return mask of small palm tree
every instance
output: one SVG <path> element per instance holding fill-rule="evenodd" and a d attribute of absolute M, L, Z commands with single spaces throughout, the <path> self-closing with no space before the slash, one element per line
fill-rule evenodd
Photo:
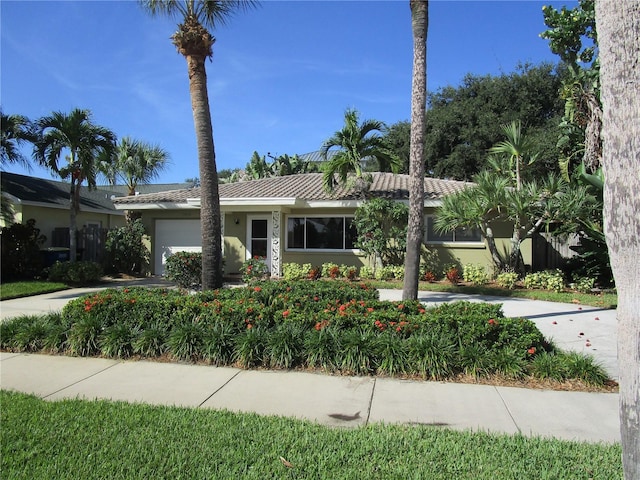
<path fill-rule="evenodd" d="M 347 109 L 344 116 L 344 127 L 325 142 L 321 148 L 321 156 L 327 162 L 324 167 L 323 178 L 323 184 L 326 191 L 331 192 L 339 185 L 346 187 L 354 186 L 363 191 L 367 182 L 363 174 L 363 161 L 376 160 L 381 168 L 389 167 L 396 174 L 402 166 L 402 162 L 387 146 L 383 138 L 378 133 L 384 133 L 386 129 L 385 123 L 375 120 L 364 120 L 359 124 L 359 113 L 353 109 Z M 328 153 L 330 149 L 336 147 L 341 149 L 328 161 Z M 349 178 L 352 173 L 355 178 Z"/>
<path fill-rule="evenodd" d="M 502 130 L 506 137 L 506 140 L 499 142 L 489 150 L 489 154 L 500 155 L 508 155 L 508 161 L 507 169 L 511 172 L 515 172 L 516 190 L 522 189 L 522 163 L 527 156 L 529 165 L 536 160 L 536 155 L 532 153 L 534 146 L 533 142 L 529 138 L 524 136 L 522 132 L 522 126 L 520 121 L 514 122 L 501 126 Z M 494 168 L 499 164 L 499 160 L 492 158 L 492 165 Z"/>
<path fill-rule="evenodd" d="M 166 166 L 170 155 L 159 146 L 124 136 L 116 146 L 111 156 L 106 158 L 99 158 L 100 169 L 113 186 L 120 181 L 127 186 L 129 196 L 135 195 L 138 185 L 149 183 L 158 177 L 160 173 Z M 139 217 L 139 215 L 135 215 L 128 209 L 125 213 L 128 223 Z"/>
<path fill-rule="evenodd" d="M 258 3 L 251 0 L 140 0 L 140 4 L 152 15 L 163 15 L 182 20 L 172 38 L 173 42 L 179 53 L 185 57 L 187 64 L 192 107 L 197 144 L 201 190 L 202 271 L 202 290 L 208 290 L 221 287 L 223 282 L 222 271 L 221 218 L 217 174 L 211 117 L 208 98 L 205 60 L 213 56 L 213 46 L 215 39 L 209 30 L 225 23 L 231 15 L 240 10 L 246 10 Z"/>
<path fill-rule="evenodd" d="M 88 110 L 74 109 L 68 114 L 60 112 L 55 112 L 50 116 L 41 117 L 35 124 L 37 138 L 34 147 L 34 157 L 40 164 L 49 168 L 63 179 L 70 179 L 70 261 L 76 261 L 76 234 L 77 230 L 76 217 L 79 210 L 80 191 L 82 183 L 86 181 L 89 189 L 95 188 L 98 171 L 97 157 L 104 155 L 109 155 L 115 144 L 115 134 L 108 129 L 94 124 L 91 120 L 91 114 Z M 68 162 L 64 165 L 58 164 L 63 153 L 68 153 L 64 156 Z"/>

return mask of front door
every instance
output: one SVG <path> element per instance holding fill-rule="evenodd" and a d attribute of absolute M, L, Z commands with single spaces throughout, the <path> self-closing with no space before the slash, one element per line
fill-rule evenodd
<path fill-rule="evenodd" d="M 248 259 L 257 256 L 265 259 L 266 264 L 269 271 L 271 270 L 271 222 L 269 216 L 248 216 L 248 224 L 246 258 Z"/>

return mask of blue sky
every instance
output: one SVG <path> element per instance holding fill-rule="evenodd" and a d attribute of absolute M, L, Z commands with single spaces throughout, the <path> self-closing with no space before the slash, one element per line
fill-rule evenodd
<path fill-rule="evenodd" d="M 244 167 L 255 149 L 262 155 L 301 154 L 320 149 L 322 142 L 342 127 L 345 108 L 356 108 L 363 118 L 385 121 L 388 125 L 410 118 L 412 39 L 408 0 L 370 1 L 263 1 L 258 9 L 239 14 L 215 31 L 214 60 L 207 63 L 208 85 L 218 169 Z M 157 182 L 170 183 L 199 175 L 185 61 L 168 39 L 176 28 L 175 20 L 149 17 L 135 1 L 23 1 L 1 0 L 0 101 L 5 114 L 21 114 L 33 119 L 58 111 L 68 112 L 75 107 L 91 110 L 95 122 L 114 131 L 120 137 L 129 136 L 160 145 L 170 153 L 171 163 Z M 428 90 L 433 91 L 447 85 L 458 85 L 467 72 L 477 75 L 511 73 L 522 62 L 558 61 L 538 34 L 545 29 L 541 10 L 544 4 L 576 6 L 573 1 L 431 1 L 428 39 Z M 34 167 L 29 174 L 44 178 L 51 177 L 46 169 Z M 24 168 L 9 165 L 5 170 L 25 174 Z"/>

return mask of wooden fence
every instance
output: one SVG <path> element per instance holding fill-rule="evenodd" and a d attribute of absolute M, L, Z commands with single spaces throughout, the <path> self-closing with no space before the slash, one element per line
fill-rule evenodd
<path fill-rule="evenodd" d="M 104 258 L 105 250 L 105 243 L 109 229 L 94 227 L 86 227 L 77 231 L 76 241 L 77 249 L 77 260 L 90 261 L 101 263 Z M 60 247 L 69 248 L 69 228 L 55 228 L 51 235 L 52 247 Z"/>
<path fill-rule="evenodd" d="M 550 233 L 541 233 L 533 238 L 533 260 L 532 271 L 539 271 L 549 269 L 562 268 L 568 259 L 576 256 L 576 252 L 570 248 L 576 246 L 580 244 L 578 235 L 571 235 L 565 238 L 554 236 Z"/>

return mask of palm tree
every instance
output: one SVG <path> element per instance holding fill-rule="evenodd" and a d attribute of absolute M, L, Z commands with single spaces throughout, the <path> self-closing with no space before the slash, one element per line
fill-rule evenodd
<path fill-rule="evenodd" d="M 359 124 L 359 113 L 353 109 L 347 109 L 344 116 L 345 123 L 343 129 L 337 132 L 323 144 L 320 151 L 323 159 L 328 162 L 324 165 L 323 184 L 326 191 L 331 192 L 339 185 L 346 187 L 354 186 L 363 193 L 367 182 L 363 174 L 363 161 L 372 159 L 377 161 L 379 166 L 389 166 L 395 174 L 401 168 L 402 162 L 387 146 L 383 138 L 377 132 L 384 133 L 386 129 L 385 123 L 375 120 L 364 120 Z M 328 151 L 337 146 L 340 150 L 328 161 Z M 356 178 L 349 178 L 352 172 Z"/>
<path fill-rule="evenodd" d="M 7 115 L 0 109 L 0 121 L 1 133 L 0 137 L 1 141 L 0 146 L 0 163 L 20 164 L 28 168 L 30 167 L 27 159 L 19 150 L 20 146 L 25 142 L 34 142 L 34 137 L 31 123 L 27 117 L 20 115 Z"/>
<path fill-rule="evenodd" d="M 223 282 L 222 267 L 221 220 L 217 173 L 211 117 L 208 98 L 205 63 L 206 59 L 212 57 L 215 39 L 208 30 L 223 24 L 233 13 L 257 5 L 253 0 L 140 0 L 141 5 L 152 15 L 165 15 L 182 20 L 172 38 L 173 42 L 179 53 L 186 57 L 191 99 L 197 145 L 201 191 L 202 271 L 202 290 L 208 290 L 221 287 Z"/>
<path fill-rule="evenodd" d="M 501 126 L 502 130 L 506 137 L 506 140 L 499 142 L 490 149 L 488 153 L 500 155 L 508 155 L 508 170 L 515 173 L 516 190 L 522 189 L 522 163 L 525 157 L 529 157 L 528 164 L 534 163 L 536 156 L 532 154 L 533 142 L 522 134 L 521 121 L 515 122 Z M 497 165 L 495 157 L 493 165 Z"/>
<path fill-rule="evenodd" d="M 112 185 L 117 184 L 119 179 L 127 187 L 129 196 L 135 195 L 137 186 L 143 184 L 147 184 L 158 177 L 160 172 L 166 167 L 169 158 L 169 154 L 159 146 L 124 136 L 116 146 L 111 157 L 100 159 L 100 169 Z M 125 213 L 128 224 L 141 216 L 128 209 Z"/>
<path fill-rule="evenodd" d="M 410 162 L 409 213 L 407 235 L 407 247 L 405 259 L 405 273 L 403 287 L 403 300 L 416 300 L 418 292 L 420 255 L 424 232 L 424 178 L 425 174 L 424 157 L 424 151 L 427 69 L 426 65 L 428 21 L 428 0 L 410 0 L 411 17 L 414 47 L 412 85 L 411 111 Z"/>
<path fill-rule="evenodd" d="M 0 139 L 0 165 L 9 164 L 19 164 L 30 170 L 30 166 L 27 159 L 20 151 L 20 146 L 25 142 L 33 142 L 34 140 L 31 123 L 27 117 L 20 115 L 6 115 L 0 108 L 0 126 L 1 130 Z M 13 208 L 10 202 L 5 196 L 1 196 L 0 203 L 0 216 L 7 224 L 12 223 L 14 214 Z"/>
<path fill-rule="evenodd" d="M 98 169 L 96 158 L 113 149 L 115 142 L 115 135 L 108 129 L 94 124 L 91 120 L 91 114 L 88 110 L 74 109 L 68 114 L 60 112 L 55 112 L 50 116 L 41 117 L 35 124 L 37 138 L 34 148 L 34 158 L 41 164 L 49 168 L 62 178 L 71 180 L 70 195 L 70 261 L 76 261 L 76 234 L 77 230 L 76 217 L 79 210 L 80 189 L 85 180 L 89 188 L 95 188 Z M 68 163 L 64 166 L 59 165 L 60 158 L 65 151 Z"/>

